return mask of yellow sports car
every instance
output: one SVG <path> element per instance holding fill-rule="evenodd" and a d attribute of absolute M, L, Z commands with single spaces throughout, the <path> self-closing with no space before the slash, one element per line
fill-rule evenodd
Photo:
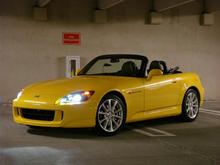
<path fill-rule="evenodd" d="M 199 112 L 199 107 L 203 104 L 204 90 L 198 75 L 194 73 L 182 73 L 178 67 L 168 69 L 164 61 L 152 61 L 148 67 L 148 60 L 145 56 L 137 55 L 117 55 L 104 55 L 97 57 L 87 64 L 75 77 L 42 82 L 31 85 L 25 88 L 18 93 L 17 97 L 13 102 L 13 113 L 14 121 L 18 123 L 30 126 L 51 127 L 67 127 L 71 128 L 84 127 L 95 127 L 98 132 L 107 135 L 112 135 L 118 132 L 126 123 L 131 122 L 171 116 L 179 116 L 187 121 L 191 121 L 195 120 Z"/>

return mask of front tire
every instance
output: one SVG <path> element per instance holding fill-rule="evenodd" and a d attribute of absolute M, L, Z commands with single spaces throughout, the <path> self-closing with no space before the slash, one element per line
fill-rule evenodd
<path fill-rule="evenodd" d="M 182 119 L 185 121 L 189 121 L 189 122 L 193 121 L 197 118 L 199 111 L 199 105 L 200 105 L 198 93 L 197 91 L 193 89 L 189 89 L 186 93 L 183 100 L 182 107 Z"/>
<path fill-rule="evenodd" d="M 118 96 L 110 94 L 110 95 L 105 96 L 101 101 L 98 107 L 98 108 L 96 116 L 96 127 L 95 125 L 96 130 L 99 134 L 109 136 L 113 135 L 117 133 L 124 127 L 126 118 L 126 108 L 124 102 Z"/>

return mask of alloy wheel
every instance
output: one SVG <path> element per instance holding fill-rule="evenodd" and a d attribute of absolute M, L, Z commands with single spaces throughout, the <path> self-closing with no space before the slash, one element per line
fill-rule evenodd
<path fill-rule="evenodd" d="M 98 122 L 101 128 L 105 131 L 110 133 L 113 132 L 117 131 L 121 126 L 123 121 L 124 116 L 123 111 L 123 107 L 119 100 L 112 98 L 113 99 L 109 99 L 111 98 L 104 100 L 99 107 L 97 115 Z"/>
<path fill-rule="evenodd" d="M 189 118 L 193 119 L 197 116 L 199 109 L 199 103 L 198 98 L 196 94 L 197 93 L 191 92 L 187 95 L 186 102 L 186 112 Z"/>

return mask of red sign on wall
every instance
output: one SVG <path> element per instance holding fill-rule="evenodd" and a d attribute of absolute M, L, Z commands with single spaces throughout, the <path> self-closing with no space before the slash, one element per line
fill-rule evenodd
<path fill-rule="evenodd" d="M 63 33 L 63 44 L 72 45 L 80 45 L 81 43 L 81 37 L 80 33 L 70 33 L 68 32 L 66 33 L 67 32 Z"/>

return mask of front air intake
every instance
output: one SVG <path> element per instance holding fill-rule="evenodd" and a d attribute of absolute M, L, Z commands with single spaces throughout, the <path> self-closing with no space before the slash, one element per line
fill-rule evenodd
<path fill-rule="evenodd" d="M 44 110 L 30 109 L 21 109 L 21 115 L 23 118 L 35 120 L 51 121 L 55 120 L 54 119 L 55 113 L 55 111 L 48 110 Z"/>

